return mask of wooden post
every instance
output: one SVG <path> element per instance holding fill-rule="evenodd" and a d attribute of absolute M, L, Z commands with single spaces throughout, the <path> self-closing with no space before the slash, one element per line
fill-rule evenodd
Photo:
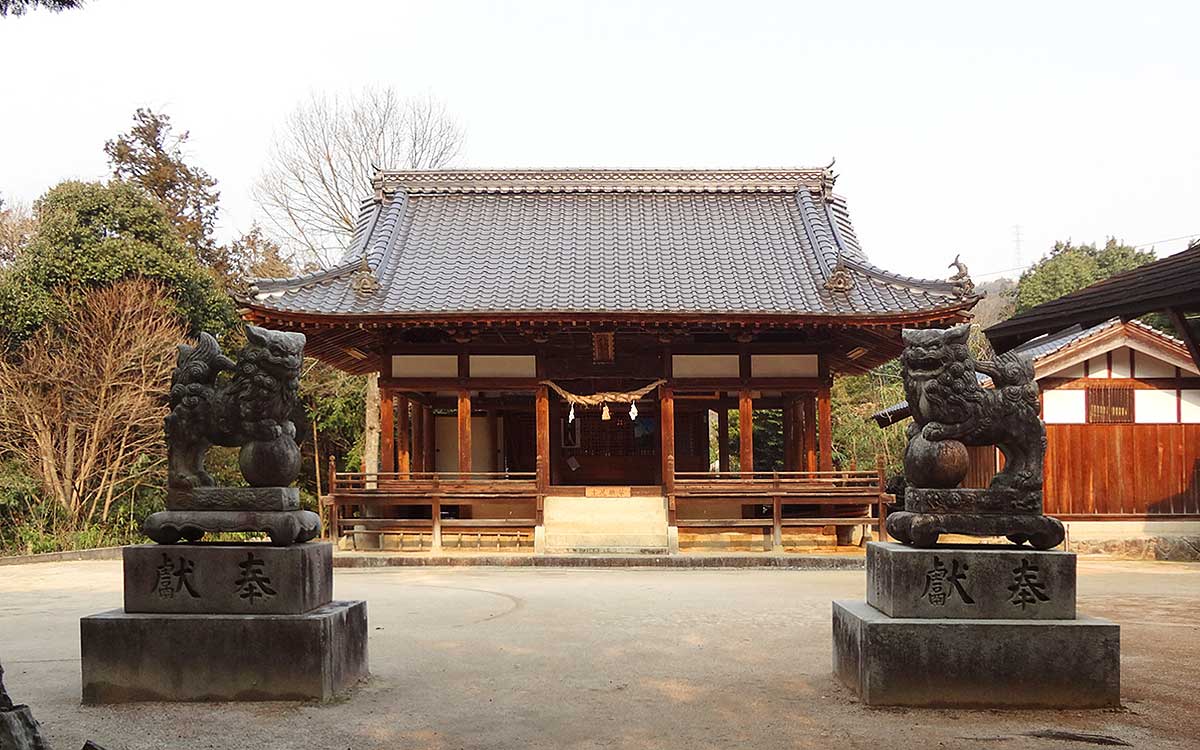
<path fill-rule="evenodd" d="M 488 429 L 488 447 L 490 455 L 490 460 L 487 469 L 489 471 L 503 471 L 503 467 L 499 460 L 500 456 L 499 431 L 499 421 L 497 409 L 493 407 L 488 410 L 486 417 Z"/>
<path fill-rule="evenodd" d="M 550 482 L 550 423 L 548 387 L 544 385 L 538 385 L 535 400 L 536 477 L 537 495 L 537 524 L 542 526 L 545 494 L 547 494 Z"/>
<path fill-rule="evenodd" d="M 385 389 L 381 389 L 380 408 L 380 449 L 381 457 L 379 469 L 381 473 L 390 473 L 396 471 L 395 456 L 395 444 L 394 397 L 392 391 Z"/>
<path fill-rule="evenodd" d="M 662 482 L 668 503 L 669 526 L 676 526 L 675 507 L 675 474 L 676 468 L 675 445 L 675 416 L 673 394 L 673 390 L 668 384 L 660 387 L 659 409 L 660 413 L 660 433 L 661 441 L 660 445 Z"/>
<path fill-rule="evenodd" d="M 739 393 L 739 399 L 740 469 L 743 477 L 749 478 L 754 469 L 753 458 L 753 409 L 750 389 L 742 389 Z"/>
<path fill-rule="evenodd" d="M 729 471 L 729 448 L 730 442 L 728 409 L 722 405 L 718 407 L 718 426 L 717 430 L 718 448 L 718 468 L 721 473 L 725 473 Z"/>
<path fill-rule="evenodd" d="M 786 401 L 782 410 L 783 446 L 783 468 L 786 472 L 795 470 L 795 447 L 796 439 L 795 435 L 794 404 L 790 401 Z"/>
<path fill-rule="evenodd" d="M 816 433 L 817 417 L 814 396 L 809 394 L 802 401 L 804 438 L 805 462 L 804 471 L 817 471 L 817 466 L 816 450 L 817 446 Z"/>
<path fill-rule="evenodd" d="M 411 469 L 415 472 L 428 472 L 425 462 L 426 458 L 424 438 L 424 427 L 425 407 L 414 400 L 412 404 L 412 421 L 411 426 L 412 444 Z"/>
<path fill-rule="evenodd" d="M 437 472 L 435 433 L 435 418 L 431 407 L 427 406 L 422 408 L 423 414 L 423 432 L 421 438 L 424 445 L 424 458 L 425 470 L 431 472 Z"/>
<path fill-rule="evenodd" d="M 470 473 L 472 469 L 471 399 L 469 390 L 460 389 L 458 395 L 457 417 L 458 447 L 458 465 L 457 469 L 460 474 Z"/>
<path fill-rule="evenodd" d="M 410 450 L 410 417 L 409 413 L 410 403 L 408 398 L 401 396 L 396 399 L 398 412 L 396 416 L 397 430 L 396 440 L 397 454 L 396 470 L 407 479 L 407 474 L 411 471 Z"/>
<path fill-rule="evenodd" d="M 336 540 L 338 539 L 339 531 L 339 513 L 335 491 L 336 467 L 336 459 L 332 454 L 328 456 L 328 482 L 327 486 L 329 491 L 330 506 L 329 515 L 329 527 L 327 530 L 327 537 Z"/>
<path fill-rule="evenodd" d="M 819 390 L 817 396 L 818 436 L 820 443 L 819 459 L 820 471 L 832 471 L 834 467 L 833 462 L 833 453 L 832 439 L 830 389 L 828 386 L 822 386 Z"/>
<path fill-rule="evenodd" d="M 886 480 L 885 457 L 881 454 L 877 454 L 876 460 L 876 464 L 878 487 L 878 541 L 885 543 L 888 539 L 886 528 L 886 518 L 887 514 L 886 505 Z"/>

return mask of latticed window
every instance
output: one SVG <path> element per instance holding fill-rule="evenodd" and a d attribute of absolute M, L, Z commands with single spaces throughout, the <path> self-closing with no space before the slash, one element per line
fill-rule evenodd
<path fill-rule="evenodd" d="M 1087 391 L 1088 423 L 1130 423 L 1134 421 L 1133 408 L 1133 389 L 1127 386 L 1123 387 L 1105 386 L 1107 387 L 1089 387 Z"/>

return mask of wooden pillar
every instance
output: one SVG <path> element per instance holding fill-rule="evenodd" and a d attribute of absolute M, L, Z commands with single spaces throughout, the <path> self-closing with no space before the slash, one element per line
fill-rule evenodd
<path fill-rule="evenodd" d="M 673 390 L 670 386 L 665 385 L 660 388 L 659 410 L 660 414 L 660 436 L 661 474 L 663 487 L 668 499 L 669 526 L 676 526 L 674 497 L 675 485 L 676 457 L 675 452 L 675 418 Z"/>
<path fill-rule="evenodd" d="M 536 478 L 537 492 L 537 504 L 536 508 L 538 525 L 542 524 L 544 504 L 544 499 L 550 484 L 550 415 L 548 391 L 548 387 L 544 385 L 539 385 L 536 392 L 535 401 Z"/>
<path fill-rule="evenodd" d="M 809 394 L 802 400 L 804 441 L 804 471 L 817 471 L 817 441 L 816 436 L 817 414 L 815 396 Z"/>
<path fill-rule="evenodd" d="M 431 407 L 426 406 L 422 408 L 423 413 L 422 428 L 423 430 L 421 438 L 423 443 L 425 470 L 431 472 L 437 472 L 436 455 L 435 430 L 435 418 Z"/>
<path fill-rule="evenodd" d="M 794 413 L 794 404 L 790 401 L 786 401 L 782 410 L 783 446 L 783 471 L 795 471 L 795 447 L 796 439 Z"/>
<path fill-rule="evenodd" d="M 394 397 L 390 390 L 381 389 L 380 410 L 380 447 L 381 459 L 379 464 L 381 473 L 390 473 L 396 471 L 395 456 L 395 446 Z"/>
<path fill-rule="evenodd" d="M 718 470 L 723 473 L 729 471 L 729 448 L 730 444 L 729 421 L 728 409 L 723 405 L 718 407 L 718 425 L 717 429 L 718 451 Z"/>
<path fill-rule="evenodd" d="M 420 403 L 412 401 L 412 422 L 411 426 L 412 444 L 411 469 L 415 472 L 428 472 L 425 462 L 424 424 L 425 408 Z"/>
<path fill-rule="evenodd" d="M 832 451 L 831 402 L 830 388 L 822 385 L 817 394 L 817 407 L 818 435 L 820 447 L 819 456 L 820 471 L 832 471 L 834 467 Z"/>
<path fill-rule="evenodd" d="M 750 389 L 742 389 L 739 394 L 740 469 L 744 476 L 754 470 L 753 457 L 753 409 Z"/>
<path fill-rule="evenodd" d="M 457 470 L 461 473 L 468 473 L 472 471 L 471 397 L 469 391 L 465 389 L 460 389 L 458 395 L 457 415 L 458 461 Z"/>
<path fill-rule="evenodd" d="M 408 397 L 400 396 L 395 399 L 397 412 L 396 417 L 396 449 L 397 453 L 396 466 L 396 471 L 403 475 L 407 475 L 411 471 L 410 450 L 410 403 Z"/>
<path fill-rule="evenodd" d="M 801 399 L 793 399 L 789 402 L 791 407 L 792 446 L 790 456 L 793 471 L 806 471 L 806 454 L 804 428 L 804 413 Z"/>
<path fill-rule="evenodd" d="M 502 471 L 503 468 L 499 460 L 500 455 L 499 444 L 499 422 L 497 410 L 493 407 L 488 410 L 486 417 L 488 427 L 489 437 L 488 435 L 490 457 L 488 471 Z"/>

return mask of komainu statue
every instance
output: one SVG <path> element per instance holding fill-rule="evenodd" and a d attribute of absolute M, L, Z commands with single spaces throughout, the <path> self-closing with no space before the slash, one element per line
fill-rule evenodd
<path fill-rule="evenodd" d="M 905 348 L 901 356 L 905 391 L 912 415 L 904 461 L 906 482 L 904 510 L 888 516 L 887 531 L 902 542 L 922 547 L 933 546 L 943 533 L 989 536 L 1002 535 L 1019 544 L 1027 541 L 1040 550 L 1057 546 L 1065 536 L 1061 522 L 1043 515 L 1043 464 L 1046 445 L 1045 428 L 1039 416 L 1038 392 L 1031 360 L 1011 352 L 991 361 L 976 361 L 970 356 L 967 343 L 970 328 L 965 325 L 949 329 L 904 330 Z M 995 475 L 987 489 L 958 488 L 969 468 L 968 446 L 997 446 L 1005 457 L 1004 469 Z M 990 388 L 980 381 L 979 373 L 991 379 Z"/>
<path fill-rule="evenodd" d="M 202 332 L 196 345 L 180 345 L 170 393 L 171 412 L 164 421 L 169 457 L 169 487 L 185 489 L 215 485 L 215 480 L 204 471 L 204 455 L 211 445 L 241 447 L 239 462 L 244 478 L 253 486 L 284 486 L 290 484 L 299 470 L 300 454 L 295 440 L 296 430 L 290 416 L 295 405 L 305 338 L 303 334 L 272 331 L 254 326 L 246 326 L 247 342 L 235 362 L 222 354 L 214 337 Z M 233 373 L 227 380 L 219 383 L 218 376 L 225 371 Z"/>
<path fill-rule="evenodd" d="M 246 326 L 246 343 L 235 361 L 222 354 L 215 338 L 203 332 L 195 345 L 181 344 L 169 394 L 170 413 L 163 419 L 168 451 L 168 510 L 150 515 L 143 527 L 146 534 L 159 543 L 199 540 L 208 531 L 267 531 L 275 544 L 286 545 L 315 538 L 321 527 L 317 514 L 299 509 L 299 490 L 289 486 L 298 474 L 301 459 L 292 414 L 296 406 L 305 335 Z M 219 487 L 204 467 L 205 454 L 212 445 L 240 448 L 238 466 L 250 487 Z"/>

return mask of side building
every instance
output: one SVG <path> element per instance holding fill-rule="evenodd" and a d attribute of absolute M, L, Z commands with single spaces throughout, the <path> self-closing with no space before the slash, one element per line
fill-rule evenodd
<path fill-rule="evenodd" d="M 243 313 L 256 324 L 306 333 L 311 355 L 348 372 L 380 375 L 383 435 L 378 472 L 336 472 L 331 483 L 337 533 L 415 534 L 422 544 L 439 547 L 449 529 L 462 536 L 504 530 L 547 549 L 671 549 L 681 527 L 704 533 L 731 529 L 762 533 L 767 547 L 780 547 L 784 527 L 861 515 L 881 492 L 875 471 L 837 471 L 830 426 L 830 387 L 837 374 L 863 372 L 899 354 L 902 328 L 960 323 L 976 300 L 968 280 L 932 281 L 903 277 L 873 265 L 859 246 L 844 200 L 832 192 L 834 177 L 826 168 L 770 170 L 653 170 L 381 171 L 362 210 L 353 247 L 337 267 L 297 278 L 257 281 Z M 755 415 L 774 410 L 784 450 L 769 460 L 754 448 Z M 649 513 L 645 534 L 620 534 L 603 524 L 640 502 Z"/>

